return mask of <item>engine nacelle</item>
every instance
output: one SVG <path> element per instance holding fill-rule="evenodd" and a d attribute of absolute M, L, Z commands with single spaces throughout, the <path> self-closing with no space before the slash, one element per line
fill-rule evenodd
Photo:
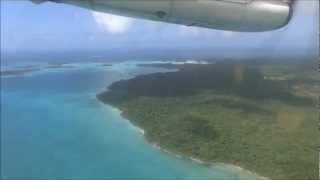
<path fill-rule="evenodd" d="M 120 15 L 124 16 L 142 18 L 159 21 L 181 24 L 189 26 L 197 26 L 223 30 L 250 32 L 256 32 L 272 30 L 280 28 L 286 25 L 289 21 L 291 17 L 291 0 L 52 0 L 50 1 L 72 4 L 97 11 Z"/>

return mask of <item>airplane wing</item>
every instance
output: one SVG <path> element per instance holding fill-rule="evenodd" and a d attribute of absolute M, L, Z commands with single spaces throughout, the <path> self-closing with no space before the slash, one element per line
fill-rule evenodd
<path fill-rule="evenodd" d="M 74 5 L 97 11 L 131 17 L 141 18 L 190 26 L 196 26 L 224 30 L 248 32 L 257 32 L 273 30 L 280 28 L 288 24 L 291 18 L 293 0 L 31 0 L 37 3 L 48 1 Z"/>

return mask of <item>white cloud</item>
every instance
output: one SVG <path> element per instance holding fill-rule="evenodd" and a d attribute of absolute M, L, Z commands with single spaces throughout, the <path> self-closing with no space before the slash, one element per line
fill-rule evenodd
<path fill-rule="evenodd" d="M 181 25 L 180 27 L 179 25 L 179 30 L 178 34 L 183 37 L 188 37 L 192 36 L 195 37 L 200 35 L 200 31 L 199 28 L 195 27 L 185 26 Z"/>
<path fill-rule="evenodd" d="M 228 38 L 233 38 L 239 35 L 239 33 L 231 31 L 222 31 L 222 33 L 221 33 L 223 37 Z"/>
<path fill-rule="evenodd" d="M 114 34 L 120 34 L 124 33 L 128 31 L 131 25 L 133 20 L 129 18 L 104 13 L 96 12 L 92 12 L 92 16 L 93 16 L 98 26 L 104 31 Z"/>

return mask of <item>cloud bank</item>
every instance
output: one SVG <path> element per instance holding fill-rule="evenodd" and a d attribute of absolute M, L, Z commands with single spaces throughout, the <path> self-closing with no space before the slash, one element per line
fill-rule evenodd
<path fill-rule="evenodd" d="M 96 12 L 92 12 L 92 16 L 93 16 L 95 21 L 101 30 L 108 32 L 112 34 L 120 34 L 125 33 L 129 30 L 133 20 L 129 18 L 104 13 Z"/>

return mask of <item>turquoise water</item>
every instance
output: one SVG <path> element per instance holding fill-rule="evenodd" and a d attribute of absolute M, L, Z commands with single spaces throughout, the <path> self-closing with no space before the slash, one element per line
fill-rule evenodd
<path fill-rule="evenodd" d="M 162 69 L 137 67 L 134 63 L 122 63 L 109 67 L 103 67 L 98 64 L 75 64 L 73 68 L 45 69 L 29 74 L 1 78 L 1 163 L 1 178 L 96 178 L 111 179 L 115 178 L 126 179 L 209 179 L 238 179 L 240 175 L 228 169 L 221 167 L 214 168 L 198 164 L 192 161 L 162 152 L 146 142 L 140 130 L 130 124 L 130 122 L 122 117 L 117 109 L 99 102 L 95 97 L 96 93 L 100 92 L 113 82 L 125 78 L 129 78 L 138 74 L 162 71 Z"/>

